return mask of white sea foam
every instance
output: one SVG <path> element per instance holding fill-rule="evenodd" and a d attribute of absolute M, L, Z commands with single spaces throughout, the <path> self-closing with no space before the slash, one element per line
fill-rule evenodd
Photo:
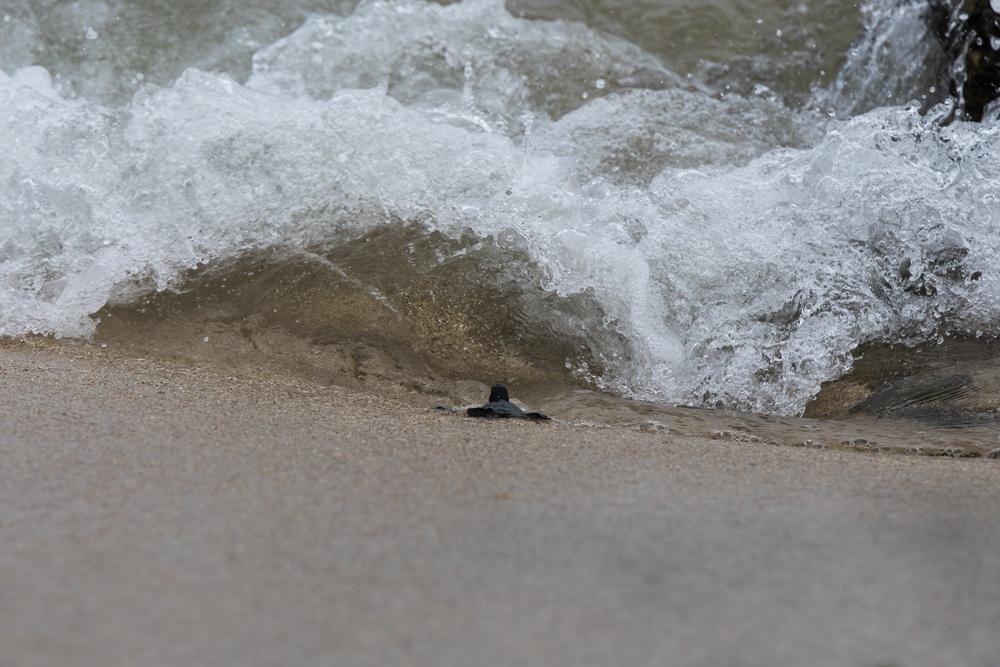
<path fill-rule="evenodd" d="M 854 346 L 871 339 L 906 341 L 936 336 L 939 330 L 1000 332 L 1000 279 L 996 271 L 1000 193 L 997 127 L 958 123 L 944 128 L 910 108 L 881 109 L 843 122 L 788 110 L 776 103 L 688 91 L 635 47 L 572 23 L 524 21 L 505 15 L 499 2 L 472 0 L 445 7 L 412 2 L 367 2 L 351 18 L 312 17 L 301 29 L 258 54 L 255 73 L 244 86 L 224 75 L 190 69 L 170 87 L 146 86 L 122 109 L 61 99 L 38 67 L 0 76 L 0 304 L 0 335 L 88 336 L 95 328 L 90 315 L 109 302 L 129 302 L 145 291 L 174 287 L 185 270 L 265 247 L 331 245 L 386 224 L 410 223 L 454 237 L 467 232 L 516 241 L 544 276 L 544 288 L 565 296 L 588 293 L 606 327 L 630 341 L 629 354 L 595 341 L 607 371 L 600 381 L 610 388 L 640 398 L 794 414 L 825 381 L 847 369 Z"/>

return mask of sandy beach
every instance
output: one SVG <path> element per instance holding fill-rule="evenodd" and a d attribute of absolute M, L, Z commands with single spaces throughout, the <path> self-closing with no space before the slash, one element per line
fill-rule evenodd
<path fill-rule="evenodd" d="M 821 450 L 552 423 L 486 422 L 295 380 L 227 375 L 226 370 L 108 355 L 64 345 L 11 343 L 0 346 L 0 665 L 723 665 L 994 666 L 1000 664 L 1000 461 Z"/>

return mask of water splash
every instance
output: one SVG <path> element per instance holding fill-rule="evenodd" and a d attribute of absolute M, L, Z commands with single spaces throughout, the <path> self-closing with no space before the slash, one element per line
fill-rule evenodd
<path fill-rule="evenodd" d="M 246 86 L 227 76 L 191 69 L 169 87 L 146 85 L 120 109 L 61 99 L 39 68 L 0 76 L 0 117 L 12 147 L 0 159 L 0 335 L 90 336 L 97 325 L 92 316 L 107 305 L 135 303 L 149 292 L 190 288 L 191 272 L 271 249 L 330 258 L 384 229 L 383 243 L 426 244 L 445 275 L 470 248 L 497 272 L 461 271 L 487 295 L 499 285 L 520 285 L 508 340 L 558 338 L 552 346 L 526 346 L 525 360 L 558 349 L 578 376 L 622 395 L 665 402 L 798 415 L 822 383 L 849 369 L 852 350 L 865 341 L 917 342 L 956 331 L 999 332 L 996 222 L 1000 197 L 996 127 L 941 123 L 945 110 L 921 117 L 915 106 L 881 109 L 832 123 L 826 115 L 791 111 L 774 100 L 710 96 L 686 88 L 636 47 L 579 25 L 512 18 L 496 2 L 466 2 L 446 7 L 407 2 L 367 2 L 350 18 L 317 17 L 259 54 Z M 484 355 L 483 331 L 469 332 L 468 322 L 497 322 L 485 312 L 497 304 L 480 297 L 460 306 L 468 316 L 427 327 L 429 341 L 448 339 L 460 364 L 465 346 Z M 373 295 L 408 294 L 403 271 L 398 284 L 382 282 Z M 406 257 L 397 247 L 367 258 Z M 329 328 L 351 314 L 331 312 Z"/>

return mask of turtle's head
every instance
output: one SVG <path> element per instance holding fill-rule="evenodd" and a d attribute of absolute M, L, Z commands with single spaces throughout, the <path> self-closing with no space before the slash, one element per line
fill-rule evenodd
<path fill-rule="evenodd" d="M 488 401 L 489 403 L 500 401 L 509 401 L 509 396 L 507 388 L 501 384 L 496 384 L 491 389 Z"/>

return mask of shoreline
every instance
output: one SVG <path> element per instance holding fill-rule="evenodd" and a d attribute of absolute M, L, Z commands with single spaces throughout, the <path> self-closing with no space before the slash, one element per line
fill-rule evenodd
<path fill-rule="evenodd" d="M 9 664 L 416 664 L 420 665 L 501 664 L 919 664 L 992 665 L 1000 645 L 990 619 L 1000 604 L 1000 493 L 1000 469 L 995 462 L 814 449 L 626 429 L 463 419 L 357 391 L 324 387 L 288 377 L 236 375 L 217 369 L 126 357 L 44 342 L 0 345 L 0 375 L 3 385 L 0 484 L 0 653 Z"/>
<path fill-rule="evenodd" d="M 393 361 L 386 350 L 363 344 L 351 353 L 341 351 L 339 355 L 371 355 L 365 368 L 337 367 L 338 354 L 326 356 L 308 352 L 295 337 L 248 346 L 240 334 L 227 327 L 213 332 L 210 344 L 196 342 L 159 323 L 150 328 L 133 329 L 117 321 L 115 327 L 103 327 L 93 341 L 34 337 L 23 340 L 0 340 L 0 351 L 43 354 L 118 365 L 136 370 L 149 369 L 172 374 L 202 373 L 255 384 L 276 382 L 308 395 L 335 394 L 365 396 L 370 403 L 389 402 L 398 409 L 421 413 L 439 406 L 462 413 L 466 407 L 485 403 L 490 385 L 472 380 L 454 381 L 432 371 L 422 378 L 420 364 Z M 824 409 L 808 409 L 816 416 L 790 417 L 707 408 L 663 405 L 621 398 L 598 390 L 575 387 L 552 380 L 524 380 L 507 383 L 513 397 L 569 426 L 650 432 L 670 436 L 815 449 L 937 457 L 1000 459 L 1000 441 L 994 421 L 960 427 L 926 421 L 848 413 L 852 400 L 838 400 L 839 392 L 864 392 L 850 376 L 834 383 L 833 390 L 822 393 Z M 881 372 L 887 386 L 897 381 L 890 370 L 877 368 L 867 371 L 869 384 Z M 894 398 L 899 406 L 907 406 L 908 397 L 900 394 Z"/>

